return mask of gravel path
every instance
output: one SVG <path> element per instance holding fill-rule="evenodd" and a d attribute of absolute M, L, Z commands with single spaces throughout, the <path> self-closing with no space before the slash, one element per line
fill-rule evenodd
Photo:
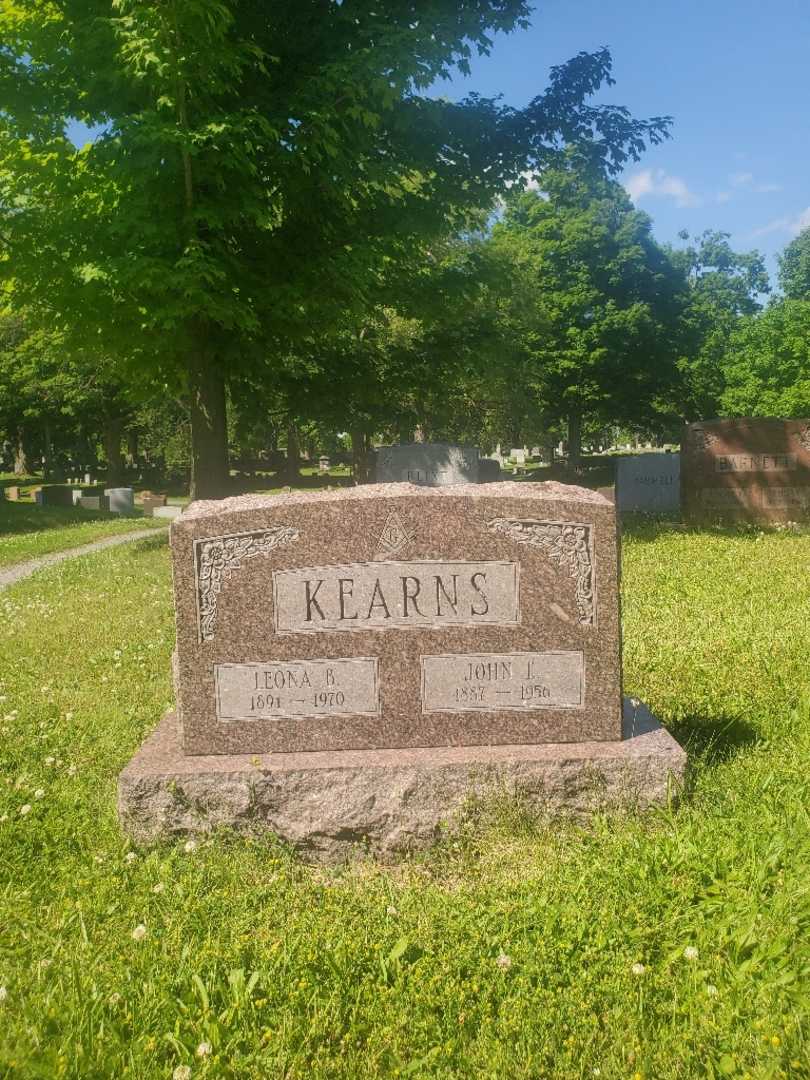
<path fill-rule="evenodd" d="M 139 530 L 104 538 L 75 548 L 49 554 L 4 568 L 0 568 L 0 590 L 26 577 L 47 566 L 72 558 L 88 554 L 127 542 L 164 534 L 166 530 L 161 528 L 139 529 Z"/>

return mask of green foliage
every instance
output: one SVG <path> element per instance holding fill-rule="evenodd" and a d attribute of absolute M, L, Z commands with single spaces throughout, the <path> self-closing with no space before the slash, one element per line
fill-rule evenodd
<path fill-rule="evenodd" d="M 779 281 L 786 298 L 792 300 L 803 300 L 810 301 L 810 226 L 803 230 L 786 246 L 779 259 Z"/>
<path fill-rule="evenodd" d="M 785 299 L 774 302 L 758 315 L 745 318 L 731 335 L 724 371 L 726 385 L 722 400 L 724 415 L 736 416 L 810 417 L 810 300 Z"/>
<path fill-rule="evenodd" d="M 686 276 L 691 288 L 689 317 L 690 343 L 681 362 L 684 392 L 681 407 L 686 420 L 719 416 L 724 386 L 723 368 L 730 337 L 742 316 L 750 316 L 760 310 L 759 296 L 770 291 L 769 280 L 762 255 L 756 251 L 745 253 L 734 252 L 728 243 L 729 233 L 707 230 L 692 242 L 687 231 L 678 234 L 687 245 L 680 249 L 668 248 L 670 258 Z"/>
<path fill-rule="evenodd" d="M 626 681 L 688 744 L 691 760 L 690 786 L 681 805 L 645 815 L 601 818 L 586 827 L 534 819 L 516 802 L 471 807 L 468 819 L 432 852 L 392 868 L 366 863 L 335 870 L 305 868 L 277 845 L 218 834 L 187 853 L 181 840 L 129 853 L 115 816 L 116 775 L 171 701 L 170 659 L 174 638 L 168 554 L 153 542 L 66 563 L 0 595 L 0 720 L 4 751 L 0 759 L 0 919 L 9 932 L 0 936 L 0 1070 L 22 1078 L 131 1076 L 165 1080 L 182 1064 L 196 1077 L 370 1080 L 382 1077 L 524 1077 L 677 1080 L 731 1076 L 806 1078 L 810 925 L 807 756 L 810 751 L 810 708 L 806 688 L 807 603 L 795 583 L 810 572 L 810 539 L 805 533 L 744 531 L 681 533 L 646 525 L 623 536 L 623 610 Z"/>
<path fill-rule="evenodd" d="M 650 422 L 670 407 L 677 383 L 676 369 L 687 297 L 683 278 L 652 238 L 650 218 L 635 210 L 620 185 L 569 167 L 543 174 L 543 192 L 526 192 L 509 201 L 503 220 L 493 230 L 493 247 L 501 258 L 508 260 L 511 269 L 509 315 L 518 344 L 528 358 L 526 390 L 540 400 L 547 414 L 558 421 L 573 416 L 599 422 Z"/>

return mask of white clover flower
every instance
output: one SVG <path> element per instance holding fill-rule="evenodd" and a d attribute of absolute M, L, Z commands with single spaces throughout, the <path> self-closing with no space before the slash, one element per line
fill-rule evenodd
<path fill-rule="evenodd" d="M 637 962 L 632 965 L 631 970 L 632 974 L 636 976 L 641 976 L 645 974 L 646 969 L 644 965 L 638 962 Z"/>
<path fill-rule="evenodd" d="M 44 761 L 45 765 L 50 766 L 54 765 L 56 759 L 52 756 L 47 756 Z"/>
<path fill-rule="evenodd" d="M 45 795 L 45 790 L 41 788 L 37 788 L 34 793 L 34 799 L 42 799 Z"/>
<path fill-rule="evenodd" d="M 159 882 L 154 885 L 152 890 L 154 894 L 159 894 L 163 892 L 165 888 L 165 883 Z"/>
<path fill-rule="evenodd" d="M 77 767 L 74 765 L 70 765 L 67 770 L 67 775 L 72 777 L 76 775 L 77 771 Z"/>
<path fill-rule="evenodd" d="M 716 997 L 718 994 L 718 989 L 715 985 L 711 984 L 707 984 L 706 989 L 707 996 L 712 997 Z"/>
<path fill-rule="evenodd" d="M 139 924 L 132 932 L 132 938 L 136 941 L 142 941 L 147 936 L 148 932 L 146 926 L 143 924 Z"/>
<path fill-rule="evenodd" d="M 26 803 L 20 807 L 19 812 L 20 816 L 25 816 L 30 812 L 32 808 L 31 804 Z"/>
<path fill-rule="evenodd" d="M 119 649 L 115 649 L 113 655 L 115 659 L 119 659 L 122 655 L 122 651 Z"/>
<path fill-rule="evenodd" d="M 191 1070 L 190 1066 L 184 1065 L 180 1065 L 175 1068 L 172 1074 L 172 1080 L 190 1080 L 191 1076 Z"/>
<path fill-rule="evenodd" d="M 0 1004 L 6 1001 L 7 997 L 8 997 L 8 993 L 7 989 L 5 985 L 0 985 Z"/>
<path fill-rule="evenodd" d="M 0 822 L 4 822 L 8 820 L 8 815 L 9 814 L 5 813 L 0 817 Z"/>
<path fill-rule="evenodd" d="M 197 849 L 197 842 L 194 840 L 188 840 L 184 846 L 184 851 L 189 854 L 194 853 Z"/>
<path fill-rule="evenodd" d="M 393 905 L 388 905 L 386 909 L 386 914 L 392 917 L 398 915 L 398 909 Z"/>
<path fill-rule="evenodd" d="M 512 963 L 511 957 L 501 951 L 496 959 L 496 965 L 502 970 L 507 970 L 511 967 Z"/>
<path fill-rule="evenodd" d="M 683 954 L 684 958 L 690 961 L 696 960 L 699 954 L 697 948 L 693 946 L 687 946 L 684 950 Z"/>
<path fill-rule="evenodd" d="M 207 1057 L 211 1054 L 213 1049 L 211 1043 L 203 1040 L 198 1046 L 196 1050 L 196 1055 L 201 1058 Z"/>
<path fill-rule="evenodd" d="M 121 994 L 117 992 L 113 992 L 109 998 L 109 1004 L 114 1007 L 118 1005 L 121 1000 Z"/>
<path fill-rule="evenodd" d="M 126 854 L 125 859 L 125 863 L 131 863 L 137 860 L 138 856 L 134 851 L 130 851 Z"/>
<path fill-rule="evenodd" d="M 65 715 L 65 719 L 68 723 L 72 721 L 74 717 L 74 713 L 72 711 L 68 711 Z"/>

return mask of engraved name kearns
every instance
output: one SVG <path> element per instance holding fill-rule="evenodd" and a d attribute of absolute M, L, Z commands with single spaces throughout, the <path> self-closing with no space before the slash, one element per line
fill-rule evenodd
<path fill-rule="evenodd" d="M 273 575 L 275 626 L 277 633 L 396 628 L 431 625 L 475 625 L 480 624 L 515 625 L 519 620 L 519 570 L 514 562 L 386 561 L 278 571 Z"/>

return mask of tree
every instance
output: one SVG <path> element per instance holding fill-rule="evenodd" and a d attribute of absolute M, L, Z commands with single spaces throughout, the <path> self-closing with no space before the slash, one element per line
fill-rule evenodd
<path fill-rule="evenodd" d="M 745 317 L 731 336 L 724 371 L 726 384 L 722 399 L 723 415 L 740 416 L 810 417 L 810 300 L 785 299 L 773 303 L 760 313 Z"/>
<path fill-rule="evenodd" d="M 621 185 L 573 165 L 546 172 L 542 178 L 543 192 L 526 192 L 510 201 L 503 219 L 493 230 L 493 246 L 512 262 L 512 318 L 524 325 L 520 334 L 531 362 L 527 369 L 528 391 L 538 397 L 550 418 L 568 422 L 569 460 L 578 463 L 583 422 L 649 423 L 674 398 L 686 295 L 684 279 L 652 237 L 649 216 L 634 209 Z"/>
<path fill-rule="evenodd" d="M 686 275 L 691 295 L 689 320 L 692 342 L 681 363 L 684 393 L 681 406 L 685 420 L 693 420 L 718 416 L 724 387 L 724 363 L 731 335 L 743 316 L 751 316 L 761 308 L 759 296 L 771 291 L 763 257 L 758 251 L 740 253 L 733 251 L 728 242 L 730 234 L 708 230 L 690 242 L 689 232 L 683 231 L 678 236 L 687 243 L 683 249 L 667 248 L 674 264 Z"/>
<path fill-rule="evenodd" d="M 226 382 L 276 379 L 281 358 L 324 333 L 349 310 L 366 310 L 387 264 L 427 238 L 460 227 L 470 207 L 486 206 L 506 183 L 553 157 L 561 141 L 577 142 L 586 158 L 612 171 L 666 134 L 668 120 L 634 121 L 623 108 L 587 105 L 587 98 L 611 77 L 609 53 L 582 54 L 551 73 L 550 87 L 521 111 L 473 95 L 460 105 L 427 97 L 423 91 L 455 64 L 465 70 L 473 51 L 487 52 L 493 33 L 525 25 L 529 6 L 522 0 L 431 0 L 420 5 L 363 1 L 285 0 L 251 5 L 241 0 L 169 0 L 159 5 L 136 0 L 86 0 L 42 6 L 39 0 L 16 0 L 0 9 L 0 87 L 0 232 L 18 304 L 43 307 L 54 322 L 119 361 L 126 380 L 157 373 L 172 393 L 185 393 L 190 401 L 193 495 L 220 496 L 227 482 Z M 92 144 L 77 152 L 63 134 L 69 117 L 103 128 Z"/>
<path fill-rule="evenodd" d="M 792 300 L 810 300 L 810 225 L 799 233 L 785 248 L 779 258 L 779 282 L 786 298 Z"/>

